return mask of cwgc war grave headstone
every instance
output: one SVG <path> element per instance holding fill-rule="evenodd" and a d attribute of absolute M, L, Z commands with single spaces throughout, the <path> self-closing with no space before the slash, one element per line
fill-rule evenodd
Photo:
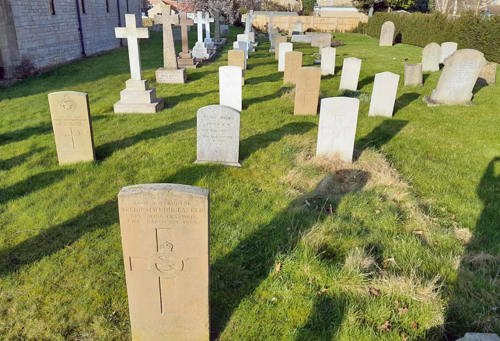
<path fill-rule="evenodd" d="M 491 62 L 487 62 L 485 66 L 480 71 L 477 83 L 480 85 L 492 85 L 496 83 L 496 79 L 497 63 Z"/>
<path fill-rule="evenodd" d="M 203 12 L 197 11 L 194 21 L 197 25 L 197 41 L 195 45 L 192 50 L 192 56 L 196 59 L 205 60 L 211 58 L 206 45 L 203 40 L 203 30 L 204 22 Z"/>
<path fill-rule="evenodd" d="M 279 53 L 278 70 L 279 72 L 283 72 L 285 69 L 285 54 L 293 50 L 293 45 L 292 43 L 288 43 L 284 42 L 286 43 L 280 43 L 279 48 Z"/>
<path fill-rule="evenodd" d="M 243 72 L 243 79 L 244 77 L 244 71 L 246 68 L 246 63 L 245 54 L 243 50 L 232 49 L 234 50 L 228 50 L 228 66 L 236 66 L 241 68 Z"/>
<path fill-rule="evenodd" d="M 279 35 L 279 36 L 276 37 L 275 42 L 275 60 L 279 60 L 279 47 L 281 43 L 285 43 L 287 42 L 287 38 L 288 37 Z"/>
<path fill-rule="evenodd" d="M 357 91 L 358 83 L 362 60 L 357 58 L 351 57 L 344 59 L 343 64 L 340 83 L 339 88 L 341 90 L 346 90 Z"/>
<path fill-rule="evenodd" d="M 285 64 L 284 77 L 283 79 L 284 83 L 290 83 L 295 84 L 295 78 L 299 69 L 302 67 L 302 61 L 303 53 L 296 51 L 290 51 L 285 53 Z"/>
<path fill-rule="evenodd" d="M 441 58 L 441 48 L 439 44 L 432 42 L 425 46 L 422 53 L 422 71 L 425 72 L 431 71 L 429 72 L 439 71 L 439 66 Z"/>
<path fill-rule="evenodd" d="M 178 66 L 184 68 L 197 68 L 197 63 L 194 62 L 192 55 L 189 49 L 188 40 L 188 30 L 190 26 L 194 25 L 194 21 L 188 18 L 186 13 L 184 12 L 180 14 L 180 22 L 182 41 L 182 50 L 179 54 L 178 62 Z"/>
<path fill-rule="evenodd" d="M 131 79 L 126 81 L 126 89 L 122 90 L 120 94 L 120 101 L 114 104 L 114 113 L 155 113 L 163 108 L 163 100 L 156 98 L 156 93 L 154 88 L 149 88 L 147 80 L 141 80 L 141 69 L 139 49 L 138 39 L 144 38 L 149 38 L 149 32 L 147 28 L 140 28 L 136 27 L 135 14 L 125 14 L 126 27 L 121 27 L 115 28 L 115 36 L 118 38 L 127 38 Z"/>
<path fill-rule="evenodd" d="M 394 41 L 395 26 L 393 22 L 389 21 L 386 21 L 382 26 L 379 41 L 379 46 L 392 46 Z"/>
<path fill-rule="evenodd" d="M 317 67 L 303 67 L 298 70 L 295 80 L 296 82 L 294 106 L 294 115 L 317 115 L 321 77 L 321 69 Z"/>
<path fill-rule="evenodd" d="M 446 59 L 455 53 L 456 50 L 457 52 L 458 44 L 455 42 L 443 42 L 441 45 L 441 50 L 440 63 L 444 63 Z"/>
<path fill-rule="evenodd" d="M 317 156 L 336 157 L 345 162 L 352 162 L 357 123 L 359 107 L 359 99 L 346 97 L 334 97 L 322 99 L 321 104 L 316 154 Z"/>
<path fill-rule="evenodd" d="M 230 166 L 240 167 L 239 156 L 240 112 L 230 107 L 219 105 L 209 105 L 198 110 L 197 115 L 197 159 L 196 163 L 219 163 Z"/>
<path fill-rule="evenodd" d="M 473 94 L 472 92 L 481 70 L 487 63 L 482 52 L 472 49 L 462 49 L 457 51 L 451 56 L 447 58 L 436 88 L 432 92 L 431 96 L 425 99 L 429 105 L 445 104 L 452 105 L 463 105 L 470 104 Z"/>
<path fill-rule="evenodd" d="M 145 184 L 122 188 L 118 196 L 119 217 L 130 318 L 132 340 L 209 340 L 209 194 L 208 190 L 192 186 L 173 184 Z"/>
<path fill-rule="evenodd" d="M 179 16 L 170 14 L 170 7 L 161 3 L 162 11 L 161 15 L 156 15 L 154 19 L 155 23 L 163 25 L 163 68 L 156 69 L 156 81 L 159 83 L 185 83 L 186 79 L 186 72 L 184 68 L 179 69 L 178 67 L 173 35 L 172 29 L 172 25 L 179 25 Z"/>
<path fill-rule="evenodd" d="M 204 18 L 205 32 L 206 36 L 204 41 L 207 48 L 209 49 L 213 49 L 214 47 L 214 43 L 212 39 L 211 38 L 210 23 L 213 22 L 214 22 L 214 18 L 210 18 L 210 15 L 207 11 L 204 16 Z"/>
<path fill-rule="evenodd" d="M 336 49 L 331 47 L 326 47 L 321 49 L 321 71 L 323 76 L 330 75 L 334 75 L 335 73 L 335 65 L 336 53 Z"/>
<path fill-rule="evenodd" d="M 220 105 L 228 106 L 236 110 L 241 111 L 242 109 L 242 83 L 243 71 L 240 67 L 236 66 L 223 66 L 219 68 L 219 83 Z"/>
<path fill-rule="evenodd" d="M 404 86 L 421 86 L 423 83 L 422 63 L 413 64 L 405 63 L 404 68 Z"/>
<path fill-rule="evenodd" d="M 79 162 L 94 161 L 95 157 L 92 127 L 89 106 L 88 97 L 86 93 L 67 91 L 49 93 L 48 98 L 55 141 L 58 160 L 60 165 L 62 165 Z"/>
<path fill-rule="evenodd" d="M 394 107 L 397 94 L 399 80 L 400 76 L 390 72 L 383 72 L 375 74 L 375 78 L 372 92 L 369 110 L 369 116 L 379 116 L 392 117 L 393 115 Z"/>
<path fill-rule="evenodd" d="M 234 42 L 233 43 L 233 49 L 243 51 L 245 55 L 245 60 L 249 59 L 248 58 L 249 43 L 242 41 L 236 41 Z"/>

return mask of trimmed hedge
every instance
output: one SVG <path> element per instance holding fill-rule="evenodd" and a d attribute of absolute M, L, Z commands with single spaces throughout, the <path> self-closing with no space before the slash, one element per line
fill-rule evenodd
<path fill-rule="evenodd" d="M 377 13 L 366 23 L 361 23 L 356 31 L 378 38 L 379 36 L 382 24 L 386 21 L 390 21 L 394 22 L 396 29 L 395 36 L 397 42 L 419 46 L 423 47 L 431 42 L 441 43 L 447 41 L 457 41 L 459 49 L 470 48 L 483 52 L 487 60 L 491 61 L 500 62 L 500 16 L 496 15 L 489 18 L 482 17 L 469 13 L 464 14 L 456 19 L 449 19 L 445 16 L 439 13 L 426 14 L 422 13 Z"/>

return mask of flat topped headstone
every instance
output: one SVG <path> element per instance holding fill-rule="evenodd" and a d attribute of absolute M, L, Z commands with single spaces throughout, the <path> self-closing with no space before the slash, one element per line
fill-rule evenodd
<path fill-rule="evenodd" d="M 424 47 L 422 54 L 422 71 L 424 72 L 429 71 L 433 72 L 435 71 L 439 71 L 439 67 L 441 56 L 441 48 L 439 44 L 432 42 Z"/>
<path fill-rule="evenodd" d="M 294 44 L 285 42 L 279 44 L 279 54 L 278 67 L 278 71 L 283 72 L 285 69 L 285 54 L 293 50 L 293 45 Z"/>
<path fill-rule="evenodd" d="M 235 66 L 223 66 L 219 68 L 219 85 L 220 105 L 227 106 L 239 111 L 243 110 L 242 109 L 242 83 L 243 71 L 241 67 Z"/>
<path fill-rule="evenodd" d="M 390 72 L 383 72 L 375 74 L 375 78 L 371 98 L 369 112 L 369 116 L 379 116 L 392 117 L 393 115 L 394 107 L 397 94 L 399 80 L 400 76 Z"/>
<path fill-rule="evenodd" d="M 481 70 L 487 63 L 482 52 L 472 49 L 464 49 L 456 51 L 452 56 L 447 58 L 436 88 L 432 92 L 431 96 L 425 100 L 431 105 L 439 104 L 460 105 L 470 104 L 473 94 L 472 92 Z"/>
<path fill-rule="evenodd" d="M 120 226 L 132 335 L 134 340 L 209 340 L 209 190 L 191 186 L 175 184 L 145 184 L 122 188 L 118 196 Z"/>
<path fill-rule="evenodd" d="M 298 70 L 295 80 L 296 82 L 294 106 L 294 115 L 317 115 L 321 77 L 321 69 L 317 67 L 303 67 Z"/>
<path fill-rule="evenodd" d="M 445 63 L 446 59 L 455 53 L 456 50 L 457 52 L 458 44 L 455 42 L 443 42 L 441 45 L 441 52 L 440 59 L 440 63 Z"/>
<path fill-rule="evenodd" d="M 290 83 L 295 84 L 295 79 L 298 71 L 302 66 L 302 61 L 303 53 L 296 51 L 290 51 L 285 53 L 285 64 L 284 77 L 283 79 L 284 83 Z"/>
<path fill-rule="evenodd" d="M 48 97 L 56 147 L 59 164 L 61 165 L 79 162 L 94 161 L 95 159 L 93 137 L 88 98 L 86 93 L 67 91 L 50 93 Z"/>
<path fill-rule="evenodd" d="M 323 98 L 321 103 L 316 156 L 336 157 L 345 162 L 352 162 L 359 107 L 359 100 L 355 98 L 343 97 Z"/>
<path fill-rule="evenodd" d="M 387 22 L 384 22 L 381 28 L 381 31 L 379 41 L 379 46 L 392 46 L 394 41 L 395 26 L 393 22 L 389 21 L 385 21 Z"/>
<path fill-rule="evenodd" d="M 334 75 L 335 73 L 335 65 L 336 53 L 336 49 L 331 47 L 325 47 L 321 49 L 321 71 L 323 76 L 330 75 Z"/>
<path fill-rule="evenodd" d="M 357 91 L 358 84 L 360 71 L 361 67 L 361 59 L 350 57 L 344 59 L 343 64 L 340 83 L 339 88 L 340 90 L 344 90 Z"/>
<path fill-rule="evenodd" d="M 415 64 L 405 63 L 404 68 L 404 86 L 421 86 L 423 83 L 423 81 L 422 64 L 420 63 Z"/>
<path fill-rule="evenodd" d="M 275 60 L 279 60 L 279 47 L 281 43 L 286 43 L 287 41 L 287 37 L 285 36 L 277 35 L 274 42 L 275 46 Z"/>
<path fill-rule="evenodd" d="M 240 112 L 230 107 L 219 105 L 210 105 L 205 107 L 200 108 L 197 113 L 197 159 L 196 163 L 219 163 L 230 166 L 240 167 L 239 156 Z"/>

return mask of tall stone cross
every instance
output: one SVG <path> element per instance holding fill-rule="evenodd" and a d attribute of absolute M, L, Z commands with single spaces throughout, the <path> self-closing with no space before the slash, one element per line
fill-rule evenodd
<path fill-rule="evenodd" d="M 131 79 L 136 80 L 141 80 L 141 69 L 139 49 L 138 39 L 145 38 L 149 38 L 149 32 L 147 28 L 139 28 L 136 26 L 135 15 L 133 14 L 125 14 L 126 27 L 119 27 L 115 28 L 115 34 L 116 38 L 123 38 L 127 39 L 128 50 L 129 54 L 129 60 L 131 76 Z"/>
<path fill-rule="evenodd" d="M 215 21 L 214 36 L 215 41 L 219 42 L 221 38 L 220 29 L 220 13 L 218 10 L 214 10 L 214 17 Z"/>
<path fill-rule="evenodd" d="M 253 10 L 251 10 L 247 13 L 245 21 L 245 29 L 244 33 L 248 33 L 252 32 L 253 13 Z"/>
<path fill-rule="evenodd" d="M 197 43 L 199 44 L 203 44 L 203 25 L 204 23 L 203 12 L 199 11 L 198 10 L 197 15 L 194 21 L 197 25 Z"/>
<path fill-rule="evenodd" d="M 163 50 L 164 68 L 169 69 L 177 69 L 177 60 L 175 50 L 174 40 L 173 36 L 172 25 L 179 25 L 179 18 L 178 14 L 172 15 L 170 11 L 170 6 L 161 3 L 161 14 L 155 15 L 154 20 L 155 24 L 162 24 L 163 28 Z"/>
<path fill-rule="evenodd" d="M 212 22 L 214 22 L 214 18 L 210 18 L 210 13 L 206 12 L 208 13 L 205 13 L 204 22 L 206 34 L 206 41 L 210 43 L 211 41 L 210 24 Z"/>
<path fill-rule="evenodd" d="M 188 19 L 187 15 L 188 14 L 184 12 L 180 14 L 180 15 L 181 37 L 182 35 L 182 53 L 185 54 L 189 54 L 188 35 L 188 27 L 195 25 L 192 19 Z"/>

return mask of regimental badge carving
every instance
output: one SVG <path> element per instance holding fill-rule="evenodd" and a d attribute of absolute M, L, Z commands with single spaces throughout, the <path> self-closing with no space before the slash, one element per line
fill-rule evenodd
<path fill-rule="evenodd" d="M 159 276 L 165 278 L 171 278 L 176 277 L 179 273 L 183 271 L 184 267 L 184 261 L 179 257 L 178 257 L 174 251 L 174 245 L 168 241 L 164 241 L 158 244 L 158 251 L 156 255 L 152 259 L 152 270 Z"/>
<path fill-rule="evenodd" d="M 60 107 L 66 111 L 72 111 L 75 107 L 76 105 L 74 101 L 67 95 L 65 95 L 60 103 Z"/>

